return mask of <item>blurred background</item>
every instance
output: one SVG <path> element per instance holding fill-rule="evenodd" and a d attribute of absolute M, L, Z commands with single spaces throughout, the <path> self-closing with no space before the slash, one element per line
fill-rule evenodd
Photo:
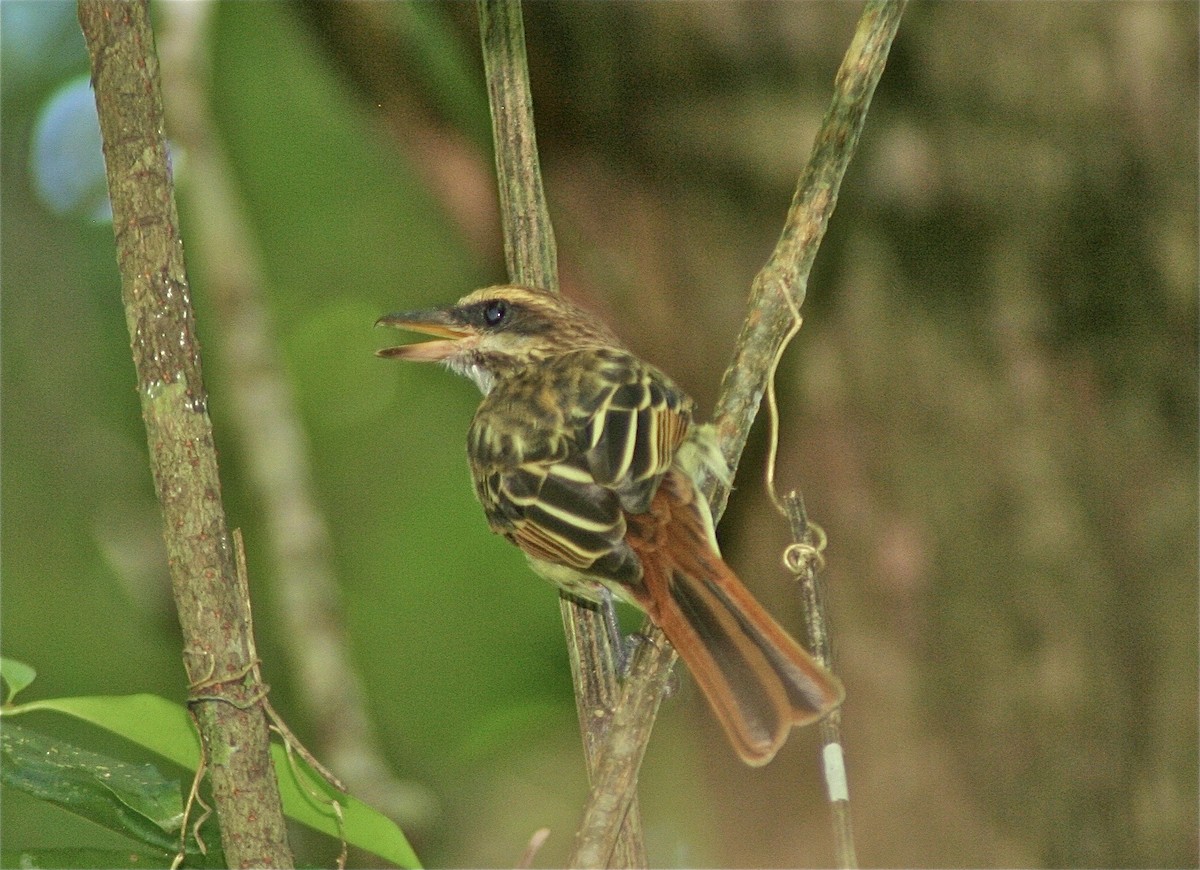
<path fill-rule="evenodd" d="M 828 536 L 826 580 L 839 669 L 848 688 L 844 727 L 859 858 L 865 866 L 1197 866 L 1197 6 L 1192 3 L 921 3 L 909 6 L 808 289 L 804 327 L 780 367 L 781 489 L 797 487 Z M 471 494 L 462 444 L 477 397 L 465 379 L 373 358 L 393 337 L 371 329 L 382 312 L 446 301 L 504 277 L 474 5 L 350 3 L 160 4 L 155 9 L 182 222 L 230 523 L 245 530 L 260 652 L 275 704 L 312 749 L 401 822 L 427 866 L 514 866 L 535 828 L 552 829 L 535 867 L 565 861 L 586 789 L 557 598 L 487 526 Z M 120 296 L 84 48 L 71 3 L 4 0 L 2 14 L 2 608 L 3 654 L 35 664 L 41 676 L 24 697 L 152 692 L 183 701 L 183 671 Z M 753 277 L 772 249 L 861 6 L 848 3 L 545 3 L 524 9 L 538 133 L 564 288 L 711 409 Z M 754 771 L 737 762 L 688 676 L 663 706 L 640 782 L 652 866 L 812 866 L 834 858 L 813 729 L 795 733 L 772 766 Z M 788 539 L 761 486 L 765 439 L 760 426 L 743 460 L 721 535 L 727 558 L 787 626 L 802 624 L 779 556 Z M 56 809 L 4 791 L 5 848 L 122 842 Z M 137 759 L 136 750 L 48 718 L 29 724 Z M 307 863 L 332 862 L 336 843 L 299 840 Z"/>

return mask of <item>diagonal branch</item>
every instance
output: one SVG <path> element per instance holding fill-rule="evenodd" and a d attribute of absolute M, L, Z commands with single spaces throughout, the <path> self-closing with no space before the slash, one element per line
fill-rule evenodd
<path fill-rule="evenodd" d="M 800 176 L 779 242 L 753 283 L 748 314 L 736 344 L 734 356 L 722 379 L 713 418 L 729 468 L 735 472 L 766 387 L 766 377 L 798 310 L 805 301 L 809 273 L 836 203 L 841 181 L 857 147 L 874 90 L 881 76 L 906 0 L 869 0 L 835 78 L 833 98 L 820 127 L 808 163 Z M 729 492 L 711 483 L 709 492 L 716 517 L 723 514 Z"/>
<path fill-rule="evenodd" d="M 215 452 L 165 141 L 162 95 L 146 0 L 80 0 L 77 11 L 89 52 L 103 142 L 125 310 L 155 485 L 162 513 L 173 591 L 184 640 L 184 661 L 221 824 L 223 851 L 233 866 L 293 866 L 270 756 L 268 726 L 260 700 L 267 688 L 257 681 L 248 611 L 239 592 L 235 562 L 222 503 Z"/>
<path fill-rule="evenodd" d="M 730 365 L 723 378 L 714 416 L 719 442 L 731 469 L 735 471 L 766 388 L 766 380 L 806 294 L 808 275 L 835 205 L 840 184 L 858 142 L 873 92 L 880 79 L 906 0 L 869 0 L 838 72 L 831 104 L 824 118 L 807 166 L 801 174 L 778 245 L 754 281 L 748 313 Z M 644 631 L 654 641 L 639 646 L 611 727 L 569 865 L 573 867 L 604 867 L 612 850 L 620 823 L 628 807 L 660 698 L 676 655 L 658 629 L 648 624 Z M 717 521 L 723 513 L 729 490 L 712 478 L 702 484 Z"/>

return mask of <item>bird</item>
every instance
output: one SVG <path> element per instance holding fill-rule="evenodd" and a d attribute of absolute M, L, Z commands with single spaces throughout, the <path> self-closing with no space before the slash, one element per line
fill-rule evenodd
<path fill-rule="evenodd" d="M 711 426 L 693 422 L 693 401 L 662 371 L 631 353 L 599 318 L 557 293 L 512 284 L 477 289 L 450 305 L 383 315 L 376 324 L 416 333 L 422 340 L 376 351 L 381 358 L 441 364 L 474 382 L 484 395 L 467 432 L 467 452 L 474 489 L 491 529 L 523 550 L 534 570 L 583 602 L 600 602 L 606 589 L 645 612 L 683 659 L 738 756 L 752 767 L 770 762 L 794 726 L 810 725 L 841 705 L 845 688 L 770 616 L 719 554 L 709 505 L 695 482 L 703 471 L 729 478 Z"/>

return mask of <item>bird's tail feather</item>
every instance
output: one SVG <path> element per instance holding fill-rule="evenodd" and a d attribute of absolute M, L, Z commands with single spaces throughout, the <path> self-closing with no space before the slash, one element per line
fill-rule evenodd
<path fill-rule="evenodd" d="M 758 603 L 712 547 L 689 478 L 676 470 L 665 476 L 649 513 L 633 521 L 644 526 L 627 538 L 642 560 L 644 584 L 637 597 L 686 663 L 739 755 L 750 765 L 764 765 L 774 756 L 793 726 L 815 722 L 840 704 L 845 693 L 839 680 L 814 660 Z"/>

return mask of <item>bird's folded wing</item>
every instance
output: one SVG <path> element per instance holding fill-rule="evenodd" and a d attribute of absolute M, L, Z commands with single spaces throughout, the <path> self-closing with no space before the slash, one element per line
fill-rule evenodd
<path fill-rule="evenodd" d="M 480 489 L 480 498 L 494 530 L 511 538 L 533 557 L 584 572 L 620 542 L 625 534 L 625 524 L 616 495 L 593 482 L 589 473 L 580 463 L 563 462 L 550 464 L 529 462 L 515 467 L 496 471 L 486 477 Z"/>
<path fill-rule="evenodd" d="M 690 424 L 690 404 L 679 390 L 655 371 L 645 366 L 639 366 L 631 372 L 632 379 L 607 391 L 595 413 L 590 416 L 581 433 L 581 444 L 586 462 L 596 482 L 615 491 L 625 509 L 633 513 L 642 513 L 647 509 L 660 479 L 670 466 Z"/>
<path fill-rule="evenodd" d="M 638 571 L 625 544 L 625 512 L 644 513 L 690 424 L 690 401 L 663 376 L 629 355 L 610 362 L 598 377 L 568 381 L 551 370 L 542 374 L 560 390 L 569 385 L 563 396 L 562 438 L 522 434 L 522 420 L 529 421 L 533 412 L 512 399 L 477 417 L 471 435 L 471 454 L 478 494 L 494 530 L 512 539 L 534 558 L 594 575 L 627 581 Z M 546 392 L 527 388 L 514 392 L 514 396 L 544 397 Z"/>

